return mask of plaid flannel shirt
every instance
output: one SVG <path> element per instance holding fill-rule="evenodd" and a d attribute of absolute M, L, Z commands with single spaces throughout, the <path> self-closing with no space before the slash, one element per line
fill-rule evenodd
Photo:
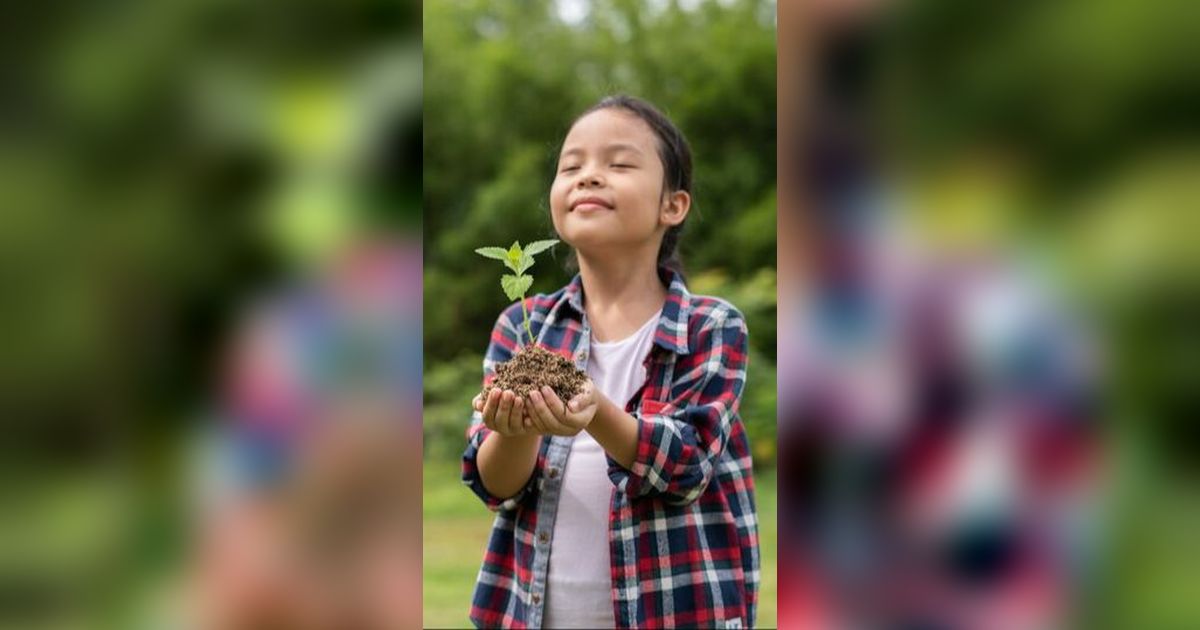
<path fill-rule="evenodd" d="M 609 525 L 614 616 L 618 627 L 659 628 L 671 627 L 750 628 L 754 621 L 760 577 L 757 523 L 749 443 L 737 412 L 746 377 L 747 331 L 743 317 L 731 304 L 715 298 L 689 294 L 680 275 L 662 268 L 659 275 L 670 288 L 646 362 L 647 382 L 624 408 L 638 420 L 638 448 L 631 470 L 608 458 L 612 488 Z M 496 514 L 491 537 L 477 580 L 470 616 L 478 627 L 540 627 L 554 520 L 562 485 L 562 474 L 573 438 L 556 436 L 542 439 L 535 469 L 527 485 L 512 498 L 493 497 L 483 486 L 476 460 L 479 448 L 490 432 L 476 411 L 467 430 L 468 445 L 463 456 L 462 479 Z M 582 370 L 587 364 L 590 331 L 583 307 L 582 282 L 578 276 L 556 293 L 527 298 L 531 326 L 538 344 L 574 360 Z M 520 303 L 506 309 L 495 325 L 483 364 L 485 385 L 494 378 L 494 367 L 514 354 L 523 329 Z"/>
<path fill-rule="evenodd" d="M 780 343 L 795 363 L 783 367 L 780 378 L 788 383 L 780 421 L 781 483 L 780 488 L 781 560 L 781 625 L 836 627 L 1018 628 L 1072 626 L 1067 616 L 1086 583 L 1101 461 L 1096 400 L 1096 359 L 1081 325 L 1052 290 L 1001 257 L 983 254 L 935 259 L 897 243 L 863 237 L 864 251 L 889 262 L 872 264 L 863 251 L 843 259 L 863 261 L 860 278 L 838 276 L 817 287 L 809 310 L 791 322 L 795 341 Z"/>

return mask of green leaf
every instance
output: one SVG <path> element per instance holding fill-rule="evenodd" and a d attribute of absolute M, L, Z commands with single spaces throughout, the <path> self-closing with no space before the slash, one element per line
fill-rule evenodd
<path fill-rule="evenodd" d="M 505 256 L 504 265 L 518 274 L 522 273 L 523 271 L 519 266 L 523 253 L 518 242 L 514 241 L 513 245 L 505 252 Z"/>
<path fill-rule="evenodd" d="M 556 239 L 549 239 L 547 240 L 541 240 L 532 242 L 525 246 L 524 253 L 533 256 L 551 248 L 560 242 Z"/>
<path fill-rule="evenodd" d="M 485 247 L 474 250 L 477 254 L 485 257 L 502 261 L 507 259 L 507 253 L 505 249 L 501 247 Z"/>
<path fill-rule="evenodd" d="M 534 261 L 533 256 L 527 252 L 523 252 L 515 270 L 518 274 L 522 274 L 533 265 Z"/>
<path fill-rule="evenodd" d="M 509 300 L 515 301 L 522 298 L 531 285 L 533 280 L 532 276 L 524 275 L 516 276 L 509 274 L 504 274 L 501 279 L 501 284 L 503 289 Z"/>
<path fill-rule="evenodd" d="M 533 281 L 533 277 L 528 275 L 521 275 L 518 279 L 518 287 L 523 295 L 528 292 L 531 286 Z"/>

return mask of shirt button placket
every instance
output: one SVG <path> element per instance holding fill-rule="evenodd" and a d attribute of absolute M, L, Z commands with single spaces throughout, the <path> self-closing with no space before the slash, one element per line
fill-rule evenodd
<path fill-rule="evenodd" d="M 537 544 L 544 550 L 547 548 L 550 538 L 548 531 L 544 530 L 537 533 Z M 531 600 L 534 605 L 540 605 L 541 599 L 541 594 L 536 592 L 532 594 Z"/>
<path fill-rule="evenodd" d="M 581 370 L 586 370 L 588 357 L 588 353 L 591 337 L 590 327 L 585 319 L 583 331 L 579 341 L 581 346 L 576 355 L 576 365 Z"/>

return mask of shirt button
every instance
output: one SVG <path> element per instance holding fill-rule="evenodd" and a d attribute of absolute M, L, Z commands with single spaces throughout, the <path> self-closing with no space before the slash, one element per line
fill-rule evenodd
<path fill-rule="evenodd" d="M 532 601 L 536 606 L 536 604 L 540 604 L 541 599 L 540 595 L 536 593 L 532 595 Z"/>
<path fill-rule="evenodd" d="M 551 467 L 548 471 L 549 478 L 553 479 L 557 478 L 559 472 L 557 467 Z"/>
<path fill-rule="evenodd" d="M 545 531 L 541 531 L 538 535 L 538 542 L 544 545 L 549 542 L 549 534 Z"/>

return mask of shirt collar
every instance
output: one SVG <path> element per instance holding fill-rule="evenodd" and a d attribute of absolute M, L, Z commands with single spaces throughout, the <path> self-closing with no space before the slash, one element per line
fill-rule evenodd
<path fill-rule="evenodd" d="M 678 273 L 666 267 L 658 267 L 659 277 L 668 288 L 668 294 L 660 315 L 654 338 L 654 344 L 680 355 L 689 354 L 687 328 L 691 307 L 691 293 L 687 290 L 683 277 Z M 576 274 L 566 288 L 555 310 L 568 307 L 582 317 L 584 313 L 582 280 L 580 274 Z"/>

